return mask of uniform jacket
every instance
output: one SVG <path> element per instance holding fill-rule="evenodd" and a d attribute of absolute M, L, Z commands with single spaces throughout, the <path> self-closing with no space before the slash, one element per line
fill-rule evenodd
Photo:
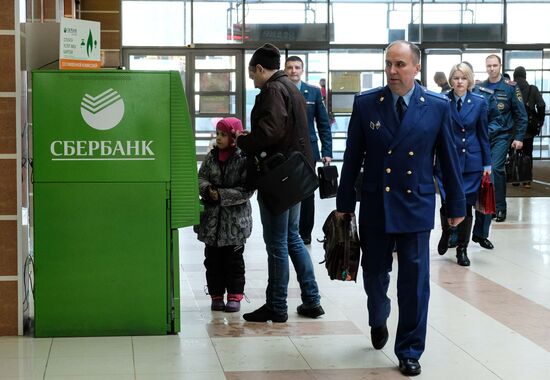
<path fill-rule="evenodd" d="M 496 135 L 501 129 L 502 123 L 502 118 L 498 109 L 495 95 L 493 90 L 483 87 L 476 85 L 472 91 L 474 93 L 483 96 L 487 104 L 488 108 L 488 132 L 489 138 Z"/>
<path fill-rule="evenodd" d="M 453 90 L 447 94 L 451 102 L 452 127 L 451 132 L 459 159 L 461 173 L 476 172 L 482 171 L 484 166 L 491 166 L 490 146 L 488 136 L 488 126 L 487 105 L 485 99 L 480 95 L 474 94 L 469 91 L 467 93 L 460 112 L 457 111 Z"/>
<path fill-rule="evenodd" d="M 416 84 L 403 120 L 400 124 L 395 111 L 391 92 L 387 86 L 371 90 L 355 98 L 349 126 L 340 184 L 337 197 L 337 210 L 344 212 L 353 212 L 355 208 L 355 198 L 354 183 L 364 157 L 360 223 L 364 226 L 381 227 L 387 233 L 408 233 L 431 230 L 434 225 L 435 193 L 434 178 L 434 154 L 437 153 L 443 172 L 446 174 L 443 180 L 447 193 L 447 208 L 449 217 L 459 217 L 465 215 L 465 200 L 457 155 L 451 134 L 451 117 L 448 97 L 428 91 Z"/>
<path fill-rule="evenodd" d="M 238 137 L 237 144 L 248 156 L 248 185 L 252 187 L 260 172 L 262 160 L 276 153 L 288 154 L 293 151 L 300 151 L 307 157 L 310 164 L 314 166 L 307 122 L 306 101 L 297 88 L 283 71 L 277 71 L 264 85 L 256 97 L 254 106 L 251 113 L 251 133 Z"/>
<path fill-rule="evenodd" d="M 208 153 L 200 167 L 198 175 L 199 183 L 199 193 L 203 199 L 209 200 L 208 187 L 212 186 L 218 190 L 220 202 L 204 201 L 204 208 L 199 225 L 195 226 L 194 230 L 198 235 L 198 239 L 208 245 L 220 247 L 231 245 L 242 245 L 251 234 L 252 224 L 251 204 L 249 200 L 253 192 L 245 188 L 246 172 L 246 158 L 239 150 L 231 157 L 225 161 L 225 165 L 221 166 L 218 160 L 217 147 Z"/>
<path fill-rule="evenodd" d="M 515 140 L 522 141 L 527 127 L 527 115 L 520 90 L 515 83 L 501 76 L 501 78 L 494 91 L 495 100 L 502 119 L 500 129 L 495 131 L 491 131 L 490 138 L 502 134 L 509 134 Z M 487 79 L 480 86 L 487 87 L 489 83 Z"/>
<path fill-rule="evenodd" d="M 307 108 L 307 117 L 312 153 L 314 160 L 319 161 L 323 157 L 332 157 L 332 136 L 327 111 L 323 102 L 320 89 L 314 86 L 301 82 L 301 87 L 300 91 L 306 100 Z M 318 134 L 321 141 L 321 152 L 319 152 L 317 135 L 315 125 L 317 128 Z"/>

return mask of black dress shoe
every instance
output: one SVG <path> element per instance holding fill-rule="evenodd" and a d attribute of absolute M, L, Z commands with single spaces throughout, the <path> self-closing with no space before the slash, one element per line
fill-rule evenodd
<path fill-rule="evenodd" d="M 467 255 L 467 251 L 466 247 L 458 247 L 457 249 L 457 253 L 456 258 L 457 256 L 457 261 L 458 265 L 463 266 L 470 266 L 470 261 Z"/>
<path fill-rule="evenodd" d="M 399 359 L 399 369 L 402 374 L 406 376 L 415 376 L 420 374 L 421 372 L 421 367 L 417 359 Z"/>
<path fill-rule="evenodd" d="M 443 255 L 447 252 L 449 244 L 449 231 L 443 231 L 440 240 L 439 240 L 437 248 L 439 255 Z"/>
<path fill-rule="evenodd" d="M 276 314 L 273 310 L 269 309 L 267 305 L 263 305 L 263 306 L 256 310 L 250 313 L 243 314 L 243 318 L 247 321 L 252 322 L 265 322 L 270 321 L 275 322 L 282 323 L 287 321 L 288 317 L 287 313 L 281 314 Z"/>
<path fill-rule="evenodd" d="M 494 247 L 494 246 L 489 239 L 485 238 L 482 238 L 475 235 L 472 236 L 472 241 L 480 244 L 480 246 L 486 249 L 493 249 Z"/>
<path fill-rule="evenodd" d="M 371 330 L 371 340 L 374 348 L 378 350 L 383 348 L 387 342 L 388 340 L 389 335 L 386 323 L 382 326 L 378 327 L 372 327 Z"/>
<path fill-rule="evenodd" d="M 297 313 L 302 316 L 304 316 L 310 318 L 316 318 L 324 314 L 325 314 L 324 310 L 321 305 L 319 305 L 313 308 L 305 308 L 303 304 L 297 307 Z"/>
<path fill-rule="evenodd" d="M 302 237 L 303 243 L 306 245 L 310 245 L 312 240 L 311 237 Z"/>
<path fill-rule="evenodd" d="M 495 222 L 504 222 L 506 219 L 506 210 L 501 210 L 497 211 Z"/>

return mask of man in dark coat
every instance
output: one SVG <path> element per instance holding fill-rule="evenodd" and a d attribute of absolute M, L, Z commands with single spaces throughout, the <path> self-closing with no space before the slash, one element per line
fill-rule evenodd
<path fill-rule="evenodd" d="M 248 180 L 251 185 L 259 175 L 263 160 L 277 153 L 287 154 L 294 151 L 300 151 L 313 163 L 306 116 L 306 106 L 304 98 L 285 73 L 279 70 L 280 64 L 280 54 L 277 48 L 270 44 L 266 44 L 255 51 L 249 63 L 249 76 L 254 82 L 255 87 L 260 89 L 251 113 L 251 131 L 247 134 L 242 134 L 237 137 L 237 146 L 248 155 Z M 269 210 L 262 197 L 262 191 L 258 192 L 258 201 L 263 229 L 263 235 L 268 257 L 268 283 L 266 291 L 266 303 L 256 311 L 242 315 L 245 320 L 253 322 L 287 322 L 287 299 L 289 276 L 289 256 L 293 263 L 301 289 L 302 303 L 297 309 L 298 314 L 312 318 L 322 315 L 324 311 L 320 304 L 320 297 L 311 258 L 298 232 L 300 208 L 299 203 L 281 214 L 276 215 Z"/>
<path fill-rule="evenodd" d="M 303 95 L 306 101 L 307 107 L 307 118 L 313 158 L 316 162 L 322 159 L 324 164 L 329 164 L 332 159 L 332 136 L 327 111 L 324 104 L 320 89 L 318 87 L 312 86 L 302 81 L 301 77 L 304 71 L 303 62 L 298 56 L 289 56 L 285 62 L 285 72 Z M 299 229 L 300 235 L 306 245 L 311 244 L 311 235 L 314 224 L 315 194 L 313 193 L 301 202 L 300 221 Z M 319 151 L 317 134 L 321 143 L 321 152 Z"/>
<path fill-rule="evenodd" d="M 539 134 L 545 118 L 545 109 L 546 105 L 542 97 L 538 88 L 534 85 L 529 84 L 526 80 L 526 69 L 522 66 L 517 66 L 513 74 L 514 79 L 522 94 L 522 96 L 528 117 L 528 122 L 526 131 L 523 142 L 523 150 L 526 156 L 530 157 L 529 176 L 532 179 L 532 158 L 534 137 Z M 523 187 L 530 188 L 530 182 L 525 182 Z"/>

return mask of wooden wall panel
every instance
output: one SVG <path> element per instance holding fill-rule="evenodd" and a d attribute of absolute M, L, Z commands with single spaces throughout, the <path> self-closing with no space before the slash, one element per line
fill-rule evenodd
<path fill-rule="evenodd" d="M 16 281 L 0 281 L 0 336 L 11 335 L 18 335 L 18 285 Z"/>
<path fill-rule="evenodd" d="M 0 220 L 0 276 L 17 276 L 17 220 Z"/>
<path fill-rule="evenodd" d="M 15 30 L 14 17 L 14 8 L 15 4 L 13 0 L 0 0 L 0 30 Z"/>
<path fill-rule="evenodd" d="M 0 154 L 16 154 L 16 98 L 0 98 Z"/>
<path fill-rule="evenodd" d="M 15 35 L 0 35 L 0 92 L 15 92 L 15 39 Z"/>
<path fill-rule="evenodd" d="M 17 215 L 17 197 L 16 174 L 16 159 L 0 159 L 0 215 Z"/>

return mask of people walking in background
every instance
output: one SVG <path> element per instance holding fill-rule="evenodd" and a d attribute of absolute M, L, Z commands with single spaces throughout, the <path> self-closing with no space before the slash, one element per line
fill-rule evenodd
<path fill-rule="evenodd" d="M 285 72 L 280 70 L 280 54 L 278 49 L 270 44 L 265 44 L 254 52 L 248 67 L 249 76 L 260 90 L 251 113 L 251 132 L 237 136 L 237 144 L 248 156 L 248 176 L 251 186 L 260 173 L 256 169 L 264 160 L 277 153 L 288 154 L 294 151 L 302 152 L 313 166 L 314 162 L 312 156 L 305 100 L 294 83 L 290 81 Z M 288 319 L 287 308 L 287 300 L 289 276 L 289 256 L 293 263 L 301 289 L 302 303 L 296 310 L 300 315 L 313 318 L 323 315 L 324 311 L 320 304 L 320 297 L 311 258 L 299 234 L 298 228 L 299 224 L 300 203 L 277 215 L 271 212 L 267 206 L 260 190 L 257 195 L 268 259 L 268 283 L 266 291 L 266 303 L 257 310 L 243 315 L 244 320 L 252 322 L 284 322 Z"/>
<path fill-rule="evenodd" d="M 488 107 L 488 133 L 489 137 L 496 135 L 498 131 L 502 129 L 502 119 L 497 103 L 494 91 L 485 87 L 480 86 L 481 81 L 479 81 L 474 79 L 475 85 L 472 91 L 475 94 L 481 95 L 485 100 Z M 493 243 L 488 239 L 490 230 L 490 218 L 488 223 L 479 223 L 484 219 L 478 219 L 477 210 L 476 214 L 474 230 L 472 236 L 472 240 L 481 246 L 486 249 L 493 249 L 494 247 Z M 469 62 L 465 61 L 463 63 L 467 65 L 473 73 L 474 71 L 472 66 Z M 455 239 L 451 238 L 450 241 L 457 241 L 458 238 L 455 235 Z M 454 246 L 449 243 L 449 247 L 456 247 L 456 242 Z M 493 171 L 491 171 L 491 178 L 493 178 Z"/>
<path fill-rule="evenodd" d="M 527 117 L 520 90 L 515 83 L 504 78 L 501 74 L 501 58 L 494 53 L 486 57 L 486 70 L 488 74 L 488 79 L 481 83 L 481 87 L 487 88 L 493 91 L 501 117 L 501 124 L 498 130 L 489 130 L 489 137 L 491 149 L 492 174 L 495 190 L 496 211 L 495 222 L 504 222 L 507 216 L 506 201 L 506 178 L 504 165 L 509 148 L 516 149 L 522 149 L 524 136 L 527 124 Z M 492 216 L 476 212 L 475 222 L 472 240 L 485 247 Z M 492 248 L 492 244 L 487 247 Z"/>
<path fill-rule="evenodd" d="M 233 116 L 219 121 L 216 127 L 216 145 L 206 156 L 199 170 L 199 190 L 204 206 L 204 211 L 201 216 L 200 224 L 194 227 L 199 240 L 205 243 L 205 260 L 206 276 L 208 291 L 211 297 L 211 310 L 217 311 L 236 312 L 240 310 L 240 302 L 243 298 L 245 281 L 245 265 L 243 257 L 244 245 L 252 230 L 252 220 L 251 205 L 249 200 L 253 192 L 245 187 L 246 183 L 246 160 L 244 156 L 235 144 L 235 134 L 244 130 L 241 121 Z M 227 290 L 227 304 L 224 303 L 224 295 Z"/>
<path fill-rule="evenodd" d="M 399 272 L 397 281 L 399 316 L 394 351 L 398 359 L 400 372 L 407 376 L 416 376 L 422 371 L 419 362 L 425 346 L 430 285 L 429 276 L 429 237 L 434 225 L 435 193 L 433 161 L 436 152 L 443 174 L 442 180 L 446 191 L 446 208 L 449 225 L 456 226 L 463 220 L 466 208 L 458 159 L 451 134 L 451 120 L 449 99 L 443 95 L 428 91 L 416 83 L 414 78 L 420 72 L 420 49 L 408 41 L 394 41 L 386 48 L 385 69 L 388 86 L 367 91 L 355 97 L 349 127 L 337 201 L 338 216 L 343 217 L 345 213 L 354 213 L 356 204 L 355 181 L 362 165 L 363 174 L 359 215 L 364 289 L 366 293 L 372 344 L 375 349 L 383 349 L 388 339 L 387 319 L 390 313 L 390 300 L 387 296 L 392 265 L 394 246 L 397 250 Z"/>
<path fill-rule="evenodd" d="M 524 67 L 518 65 L 513 72 L 514 80 L 521 91 L 528 118 L 528 122 L 526 132 L 523 141 L 523 147 L 522 149 L 530 161 L 529 170 L 529 178 L 532 178 L 533 152 L 533 145 L 534 137 L 539 134 L 544 123 L 545 115 L 545 109 L 546 105 L 542 97 L 538 88 L 534 85 L 529 84 L 526 79 L 526 71 Z M 530 188 L 531 186 L 530 182 L 526 182 L 522 184 L 526 188 Z"/>
<path fill-rule="evenodd" d="M 325 164 L 329 164 L 332 159 L 332 138 L 327 111 L 322 99 L 322 95 L 319 88 L 309 85 L 301 80 L 304 70 L 303 60 L 297 56 L 289 56 L 285 62 L 285 72 L 305 98 L 307 107 L 307 119 L 313 158 L 317 163 L 320 159 Z M 314 225 L 315 195 L 314 193 L 301 202 L 299 232 L 304 244 L 308 245 L 311 244 L 311 235 Z M 317 134 L 321 143 L 321 153 L 319 150 Z"/>
<path fill-rule="evenodd" d="M 445 93 L 449 91 L 451 87 L 444 72 L 439 71 L 434 74 L 434 81 L 441 89 L 441 93 Z"/>
<path fill-rule="evenodd" d="M 472 93 L 475 84 L 473 72 L 467 64 L 459 63 L 451 68 L 449 76 L 452 89 L 447 94 L 451 102 L 452 127 L 451 131 L 457 151 L 466 201 L 465 220 L 457 226 L 457 263 L 462 266 L 470 266 L 470 261 L 467 254 L 467 249 L 472 228 L 472 208 L 476 203 L 478 191 L 481 183 L 482 175 L 489 175 L 491 171 L 490 150 L 488 135 L 488 121 L 487 104 L 483 96 Z M 450 227 L 447 221 L 445 188 L 442 178 L 447 174 L 439 170 L 439 160 L 436 160 L 436 175 L 442 200 L 441 212 L 442 235 L 438 245 L 438 251 L 442 256 L 447 251 L 450 233 Z"/>

